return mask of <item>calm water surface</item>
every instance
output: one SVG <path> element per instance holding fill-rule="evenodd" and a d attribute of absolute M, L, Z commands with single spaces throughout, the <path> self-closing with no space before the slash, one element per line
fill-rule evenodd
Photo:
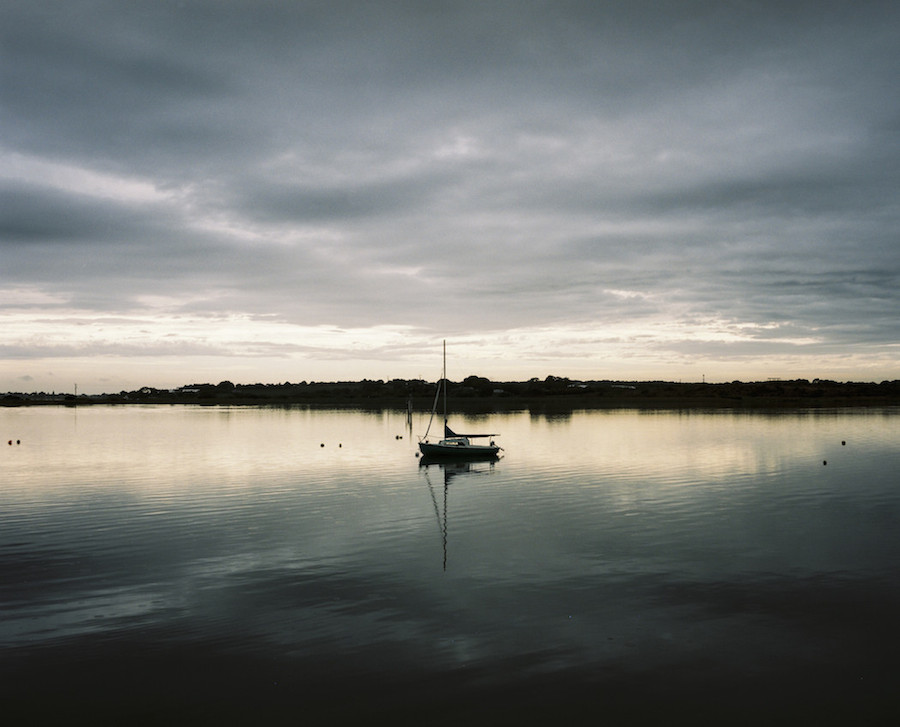
<path fill-rule="evenodd" d="M 376 716 L 411 723 L 516 723 L 587 717 L 642 723 L 677 714 L 718 722 L 878 720 L 897 712 L 900 587 L 900 410 L 854 410 L 776 413 L 580 412 L 552 417 L 518 413 L 454 420 L 499 432 L 506 451 L 498 462 L 421 466 L 416 454 L 417 418 L 410 432 L 404 412 L 326 412 L 297 409 L 134 407 L 0 409 L 0 512 L 0 689 L 5 702 L 73 717 L 130 721 L 296 722 L 305 718 L 347 722 Z"/>

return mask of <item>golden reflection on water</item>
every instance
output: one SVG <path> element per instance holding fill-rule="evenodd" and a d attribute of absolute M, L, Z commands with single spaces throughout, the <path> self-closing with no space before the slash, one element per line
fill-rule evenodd
<path fill-rule="evenodd" d="M 7 410 L 2 413 L 3 430 L 21 441 L 4 459 L 4 468 L 10 485 L 53 489 L 77 484 L 82 487 L 116 486 L 144 491 L 155 490 L 159 494 L 169 488 L 202 487 L 207 483 L 239 487 L 271 477 L 318 475 L 319 486 L 328 486 L 330 471 L 367 462 L 377 469 L 379 459 L 411 455 L 412 446 L 406 430 L 406 415 L 395 412 L 327 412 L 280 408 L 160 407 L 123 406 L 71 408 L 49 407 Z"/>
<path fill-rule="evenodd" d="M 428 415 L 417 413 L 409 426 L 405 412 L 320 411 L 282 408 L 167 407 L 124 406 L 71 408 L 52 407 L 9 409 L 0 412 L 4 440 L 13 439 L 2 460 L 8 496 L 18 488 L 27 488 L 30 497 L 36 497 L 35 488 L 56 492 L 77 485 L 79 489 L 114 486 L 164 497 L 190 487 L 241 488 L 270 479 L 299 478 L 322 489 L 339 486 L 333 472 L 357 469 L 364 478 L 406 462 L 415 465 L 417 435 L 424 432 Z M 860 452 L 860 447 L 882 445 L 897 432 L 893 412 L 798 412 L 769 415 L 726 412 L 649 412 L 618 410 L 545 415 L 522 412 L 452 418 L 460 426 L 488 427 L 499 432 L 507 465 L 522 471 L 568 473 L 575 469 L 587 477 L 632 477 L 667 483 L 763 474 L 830 460 L 830 466 L 839 466 L 849 451 Z M 840 444 L 850 438 L 850 450 Z"/>
<path fill-rule="evenodd" d="M 823 456 L 839 456 L 847 438 L 848 413 L 798 412 L 770 415 L 756 413 L 640 411 L 617 410 L 608 412 L 582 411 L 560 416 L 510 417 L 502 421 L 504 443 L 525 440 L 528 446 L 514 452 L 517 463 L 539 467 L 549 460 L 577 460 L 580 468 L 600 474 L 618 473 L 660 480 L 678 480 L 680 472 L 693 479 L 717 478 L 774 472 L 798 462 L 821 463 Z M 859 411 L 848 416 L 856 439 L 853 446 L 877 444 L 889 436 L 897 417 L 879 412 Z"/>

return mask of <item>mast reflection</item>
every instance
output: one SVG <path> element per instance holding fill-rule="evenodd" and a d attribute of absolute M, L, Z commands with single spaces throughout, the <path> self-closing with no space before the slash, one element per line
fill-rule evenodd
<path fill-rule="evenodd" d="M 450 483 L 454 478 L 492 474 L 496 463 L 501 457 L 495 456 L 489 458 L 461 459 L 451 459 L 422 457 L 419 462 L 420 469 L 424 474 L 429 489 L 442 542 L 443 558 L 442 566 L 443 571 L 447 571 L 448 519 L 448 495 Z M 429 471 L 433 468 L 440 469 L 443 480 L 442 504 L 440 506 Z"/>

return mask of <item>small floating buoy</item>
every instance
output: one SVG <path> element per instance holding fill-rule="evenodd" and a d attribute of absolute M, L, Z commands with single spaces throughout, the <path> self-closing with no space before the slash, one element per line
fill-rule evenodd
<path fill-rule="evenodd" d="M 323 442 L 322 444 L 321 442 L 320 447 L 324 447 L 325 446 Z"/>

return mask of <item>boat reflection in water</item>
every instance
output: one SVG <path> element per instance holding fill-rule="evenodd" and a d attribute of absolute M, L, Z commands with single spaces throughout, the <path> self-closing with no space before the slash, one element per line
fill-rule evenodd
<path fill-rule="evenodd" d="M 449 485 L 454 478 L 493 474 L 495 464 L 501 458 L 495 454 L 490 457 L 480 456 L 466 459 L 460 458 L 448 459 L 444 457 L 429 457 L 425 456 L 420 459 L 419 466 L 425 477 L 433 503 L 436 519 L 441 536 L 443 553 L 443 571 L 447 570 L 448 508 L 448 499 Z M 432 478 L 429 473 L 431 469 L 439 470 L 443 480 L 442 504 L 439 505 Z"/>

